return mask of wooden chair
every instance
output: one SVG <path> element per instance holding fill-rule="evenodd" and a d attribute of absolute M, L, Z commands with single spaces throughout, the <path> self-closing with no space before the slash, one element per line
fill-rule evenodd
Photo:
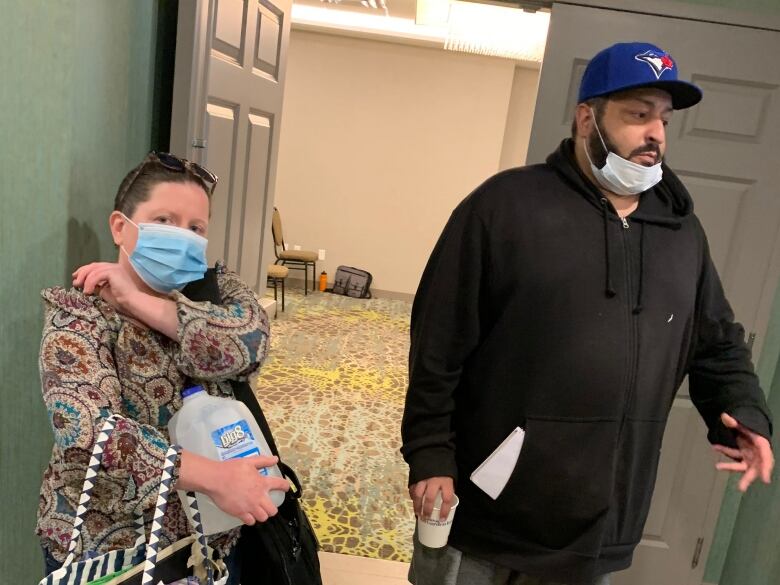
<path fill-rule="evenodd" d="M 273 264 L 268 266 L 267 280 L 269 285 L 273 287 L 274 291 L 274 299 L 277 303 L 274 317 L 278 316 L 278 306 L 277 289 L 280 284 L 281 288 L 281 305 L 283 313 L 285 309 L 285 279 L 288 277 L 289 269 L 282 265 Z"/>
<path fill-rule="evenodd" d="M 310 265 L 312 269 L 312 291 L 314 291 L 316 286 L 316 260 L 319 258 L 317 252 L 305 250 L 285 250 L 281 219 L 277 208 L 275 206 L 272 221 L 272 232 L 274 243 L 274 248 L 276 259 L 275 264 L 285 266 L 292 269 L 304 271 L 304 291 L 307 296 L 308 292 L 308 269 Z"/>

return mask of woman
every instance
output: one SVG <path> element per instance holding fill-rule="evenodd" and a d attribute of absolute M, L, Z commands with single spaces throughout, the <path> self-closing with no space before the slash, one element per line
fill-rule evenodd
<path fill-rule="evenodd" d="M 212 395 L 233 397 L 229 381 L 245 379 L 257 370 L 268 349 L 268 319 L 251 290 L 233 273 L 218 264 L 215 272 L 223 305 L 192 301 L 179 291 L 188 283 L 203 278 L 206 268 L 205 258 L 211 197 L 217 178 L 204 168 L 166 153 L 151 153 L 121 182 L 108 223 L 118 250 L 118 261 L 87 264 L 73 272 L 73 289 L 44 289 L 45 321 L 40 356 L 42 391 L 55 439 L 51 460 L 43 479 L 37 526 L 49 573 L 65 560 L 80 492 L 93 444 L 105 419 L 115 413 L 121 416 L 107 445 L 76 555 L 102 554 L 113 549 L 131 547 L 135 541 L 134 518 L 142 513 L 149 529 L 168 441 L 167 422 L 182 405 L 180 390 L 197 383 Z M 175 488 L 208 494 L 221 509 L 248 524 L 265 521 L 277 511 L 267 495 L 271 489 L 288 490 L 287 481 L 259 474 L 257 470 L 275 463 L 277 458 L 261 456 L 218 462 L 184 451 L 176 467 Z M 192 532 L 178 498 L 172 495 L 163 529 L 161 548 Z M 238 583 L 238 564 L 233 551 L 241 531 L 237 528 L 210 538 L 210 543 L 232 570 L 230 583 Z"/>

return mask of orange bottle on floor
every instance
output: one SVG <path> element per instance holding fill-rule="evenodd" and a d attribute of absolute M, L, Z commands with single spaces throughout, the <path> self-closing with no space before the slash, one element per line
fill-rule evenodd
<path fill-rule="evenodd" d="M 319 278 L 319 289 L 322 293 L 326 290 L 327 286 L 327 273 L 323 270 Z"/>

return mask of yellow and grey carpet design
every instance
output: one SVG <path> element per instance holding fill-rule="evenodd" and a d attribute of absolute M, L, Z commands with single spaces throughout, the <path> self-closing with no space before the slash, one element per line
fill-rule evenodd
<path fill-rule="evenodd" d="M 317 292 L 307 296 L 288 290 L 286 312 L 279 311 L 271 326 L 271 351 L 254 384 L 284 460 L 298 473 L 304 488 L 303 504 L 325 551 L 409 562 L 414 517 L 407 490 L 407 468 L 400 455 L 400 425 L 407 382 L 407 363 L 411 302 L 385 299 L 364 300 Z"/>

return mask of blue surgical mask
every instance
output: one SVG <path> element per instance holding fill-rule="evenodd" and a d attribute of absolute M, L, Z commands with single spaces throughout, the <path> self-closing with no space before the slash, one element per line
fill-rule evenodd
<path fill-rule="evenodd" d="M 173 226 L 151 223 L 136 224 L 125 216 L 127 221 L 138 228 L 138 237 L 134 251 L 128 257 L 132 266 L 138 275 L 149 287 L 158 292 L 166 294 L 183 288 L 188 283 L 203 278 L 207 269 L 206 255 L 207 239 L 189 230 Z"/>
<path fill-rule="evenodd" d="M 601 169 L 597 168 L 592 161 L 585 141 L 585 152 L 590 164 L 592 172 L 602 187 L 610 192 L 623 196 L 636 195 L 646 191 L 661 181 L 663 173 L 661 163 L 648 167 L 633 162 L 621 157 L 607 148 L 598 126 L 595 122 L 596 117 L 592 110 L 595 128 L 607 154 L 606 163 Z"/>

